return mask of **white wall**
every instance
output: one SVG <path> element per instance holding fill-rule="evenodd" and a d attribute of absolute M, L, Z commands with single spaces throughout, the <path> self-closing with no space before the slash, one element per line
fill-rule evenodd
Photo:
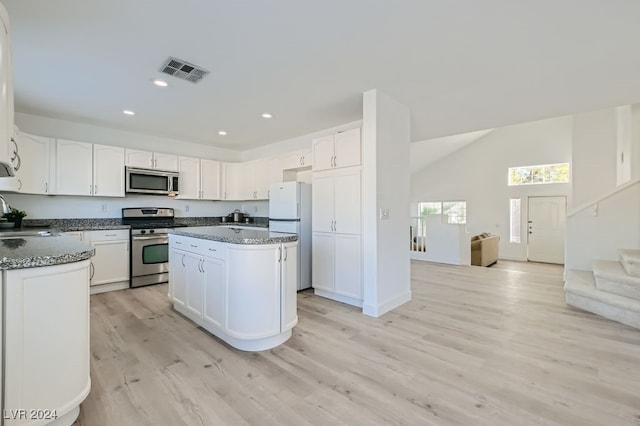
<path fill-rule="evenodd" d="M 629 107 L 612 108 L 575 116 L 574 121 L 573 154 L 574 208 L 569 210 L 567 220 L 565 269 L 591 270 L 593 259 L 617 260 L 618 248 L 640 248 L 640 183 L 635 183 L 640 177 L 640 106 L 632 105 L 630 123 L 617 121 L 617 112 L 628 112 Z M 629 141 L 621 146 L 616 136 L 630 130 Z M 618 186 L 616 178 L 624 174 L 631 178 L 629 182 Z M 620 158 L 621 148 L 624 148 L 626 161 L 622 165 Z M 631 169 L 621 173 L 620 167 L 627 167 Z"/>
<path fill-rule="evenodd" d="M 587 113 L 575 115 L 573 119 L 572 179 L 573 183 L 572 206 L 579 206 L 606 194 L 616 187 L 616 177 L 617 121 L 615 108 L 611 108 Z"/>
<path fill-rule="evenodd" d="M 565 264 L 565 269 L 592 270 L 592 262 L 597 259 L 608 260 L 618 260 L 618 249 L 625 248 L 640 249 L 640 184 L 629 186 L 597 204 L 597 212 L 592 205 L 567 219 L 567 234 Z"/>
<path fill-rule="evenodd" d="M 23 210 L 28 214 L 27 219 L 69 218 L 121 218 L 121 208 L 130 207 L 159 207 L 174 208 L 177 217 L 223 216 L 242 206 L 241 202 L 225 201 L 182 200 L 165 196 L 143 195 L 128 195 L 124 198 L 104 197 L 93 197 L 54 195 L 47 196 L 43 195 L 33 195 L 9 193 L 2 194 L 12 207 Z"/>
<path fill-rule="evenodd" d="M 467 230 L 471 236 L 484 232 L 500 235 L 500 258 L 507 259 L 526 260 L 526 240 L 527 196 L 570 196 L 571 184 L 508 186 L 508 168 L 512 167 L 565 162 L 571 162 L 572 130 L 572 117 L 560 117 L 551 119 L 505 127 L 497 129 L 475 142 L 431 165 L 411 177 L 411 201 L 467 201 Z M 521 234 L 523 239 L 521 244 L 509 243 L 509 198 L 520 198 L 522 215 Z"/>
<path fill-rule="evenodd" d="M 240 161 L 242 157 L 241 152 L 212 146 L 150 135 L 94 125 L 61 120 L 21 113 L 16 113 L 15 120 L 16 124 L 21 131 L 31 134 L 40 136 L 67 139 L 92 143 L 125 147 L 158 152 L 226 161 Z"/>
<path fill-rule="evenodd" d="M 424 238 L 424 243 L 426 247 L 426 252 L 415 251 L 411 253 L 412 259 L 416 259 L 433 262 L 460 265 L 470 265 L 471 251 L 471 241 L 465 225 L 447 223 L 448 215 L 428 215 L 423 218 L 425 219 L 427 232 Z"/>
<path fill-rule="evenodd" d="M 410 261 L 407 241 L 409 218 L 407 207 L 409 203 L 410 111 L 404 106 L 377 90 L 364 92 L 363 101 L 362 167 L 363 249 L 363 270 L 364 292 L 363 313 L 377 317 L 411 299 L 410 276 Z M 388 220 L 381 220 L 379 213 L 382 208 L 389 211 Z"/>

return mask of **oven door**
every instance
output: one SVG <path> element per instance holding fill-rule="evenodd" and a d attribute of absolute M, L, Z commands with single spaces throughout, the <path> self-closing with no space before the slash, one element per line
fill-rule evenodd
<path fill-rule="evenodd" d="M 164 234 L 163 235 L 145 236 L 132 236 L 131 264 L 132 286 L 135 277 L 163 274 L 168 273 L 168 235 Z"/>

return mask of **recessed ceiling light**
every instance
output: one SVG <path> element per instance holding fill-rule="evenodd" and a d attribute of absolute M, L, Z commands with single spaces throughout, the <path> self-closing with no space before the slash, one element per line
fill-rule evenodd
<path fill-rule="evenodd" d="M 161 79 L 154 79 L 153 82 L 154 85 L 161 87 L 167 87 L 168 85 L 169 84 L 165 81 Z"/>
<path fill-rule="evenodd" d="M 272 115 L 268 113 L 264 113 L 263 112 L 262 117 L 266 119 L 272 118 Z"/>
<path fill-rule="evenodd" d="M 135 112 L 134 111 L 125 109 L 125 110 L 121 111 L 126 115 L 133 116 L 135 115 Z"/>
<path fill-rule="evenodd" d="M 218 134 L 223 136 L 227 135 L 227 132 L 225 131 L 219 131 Z"/>

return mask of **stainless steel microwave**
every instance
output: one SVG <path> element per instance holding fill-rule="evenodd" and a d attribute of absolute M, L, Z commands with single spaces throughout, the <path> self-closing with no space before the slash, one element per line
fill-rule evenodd
<path fill-rule="evenodd" d="M 177 172 L 149 169 L 145 169 L 126 167 L 126 193 L 133 193 L 152 194 L 174 196 L 179 194 L 179 173 Z"/>

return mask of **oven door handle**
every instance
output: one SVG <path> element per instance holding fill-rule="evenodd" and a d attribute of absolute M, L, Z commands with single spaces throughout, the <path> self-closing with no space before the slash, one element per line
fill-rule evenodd
<path fill-rule="evenodd" d="M 139 237 L 135 236 L 131 238 L 135 241 L 154 240 L 162 239 L 166 239 L 169 237 L 165 236 L 161 236 L 145 237 Z"/>

